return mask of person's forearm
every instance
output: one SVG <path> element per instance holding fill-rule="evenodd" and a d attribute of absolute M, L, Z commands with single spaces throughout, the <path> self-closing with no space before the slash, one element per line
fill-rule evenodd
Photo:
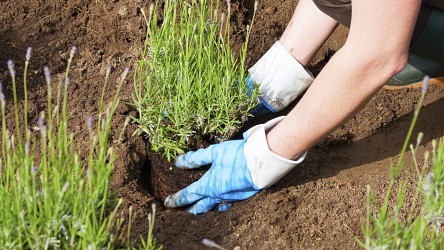
<path fill-rule="evenodd" d="M 406 63 L 409 43 L 421 2 L 420 0 L 394 0 L 390 1 L 353 1 L 353 14 L 349 36 L 344 47 L 335 54 L 317 77 L 302 99 L 283 121 L 268 132 L 267 139 L 270 150 L 281 156 L 290 159 L 294 159 L 335 129 L 356 113 L 383 86 L 387 80 L 402 69 Z"/>
<path fill-rule="evenodd" d="M 277 154 L 289 159 L 295 158 L 333 130 L 358 111 L 361 106 L 377 91 L 384 81 L 388 79 L 386 75 L 381 74 L 381 69 L 370 66 L 371 62 L 366 63 L 358 60 L 356 56 L 344 50 L 337 53 L 330 61 L 316 79 L 312 85 L 298 104 L 288 115 L 284 120 L 268 133 L 267 137 L 270 149 Z"/>
<path fill-rule="evenodd" d="M 316 7 L 312 0 L 300 0 L 294 13 L 287 27 L 279 40 L 282 45 L 286 48 L 299 63 L 306 67 L 322 45 L 334 30 L 338 23 L 333 19 L 322 12 Z"/>

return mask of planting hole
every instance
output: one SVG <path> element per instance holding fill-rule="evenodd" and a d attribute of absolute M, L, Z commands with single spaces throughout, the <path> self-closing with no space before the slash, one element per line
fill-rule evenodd
<path fill-rule="evenodd" d="M 159 154 L 154 152 L 150 151 L 147 159 L 141 170 L 141 180 L 143 188 L 147 190 L 160 204 L 163 204 L 164 199 L 168 196 L 186 187 L 200 178 L 209 168 L 209 166 L 194 170 L 188 170 L 180 169 L 174 166 L 174 163 L 168 161 Z"/>

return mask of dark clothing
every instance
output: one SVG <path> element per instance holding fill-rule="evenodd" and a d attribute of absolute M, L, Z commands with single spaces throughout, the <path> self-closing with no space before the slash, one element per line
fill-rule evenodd
<path fill-rule="evenodd" d="M 350 28 L 352 9 L 352 5 L 351 0 L 313 0 L 316 6 L 323 12 L 334 19 L 338 22 L 347 27 Z M 428 21 L 431 13 L 432 8 L 436 8 L 444 11 L 444 0 L 423 0 L 421 9 L 420 10 L 413 34 L 411 39 L 412 43 L 418 38 Z"/>
<path fill-rule="evenodd" d="M 313 0 L 313 1 L 318 8 L 323 12 L 343 25 L 349 28 L 350 27 L 351 17 L 351 1 L 349 0 Z"/>
<path fill-rule="evenodd" d="M 441 10 L 444 10 L 444 1 L 440 0 L 423 0 L 423 5 L 427 6 Z"/>
<path fill-rule="evenodd" d="M 350 28 L 352 9 L 352 5 L 351 0 L 312 0 L 315 4 L 320 10 L 340 23 L 346 27 Z M 415 27 L 412 37 L 412 42 L 416 40 L 427 23 L 430 16 L 431 10 L 433 8 L 444 10 L 444 0 L 423 0 L 422 4 Z"/>
<path fill-rule="evenodd" d="M 313 0 L 316 6 L 323 12 L 345 26 L 349 28 L 350 26 L 352 10 L 352 5 L 351 0 Z M 444 11 L 444 0 L 423 0 L 422 6 L 418 20 L 424 22 L 424 26 L 427 21 L 430 14 L 431 8 L 436 8 Z"/>
<path fill-rule="evenodd" d="M 389 81 L 389 85 L 396 86 L 401 86 L 420 81 L 426 75 L 433 77 L 444 75 L 444 48 L 443 44 L 444 40 L 444 0 L 423 0 L 413 32 L 410 43 L 409 56 L 407 66 L 398 74 Z M 352 4 L 351 0 L 312 0 L 321 11 L 346 27 L 350 28 L 352 12 Z"/>

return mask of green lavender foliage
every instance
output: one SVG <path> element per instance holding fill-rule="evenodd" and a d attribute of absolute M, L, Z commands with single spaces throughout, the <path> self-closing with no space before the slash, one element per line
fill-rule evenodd
<path fill-rule="evenodd" d="M 0 245 L 2 249 L 114 249 L 121 222 L 115 215 L 123 201 L 110 192 L 111 176 L 116 158 L 115 147 L 110 144 L 109 139 L 110 126 L 112 117 L 119 101 L 119 91 L 128 73 L 128 69 L 124 71 L 113 100 L 107 107 L 102 107 L 103 97 L 100 101 L 97 123 L 90 116 L 86 123 L 90 135 L 89 148 L 83 149 L 74 143 L 75 135 L 68 133 L 69 117 L 67 110 L 67 103 L 69 83 L 69 68 L 76 51 L 74 46 L 70 54 L 64 80 L 60 84 L 53 99 L 49 67 L 44 68 L 48 91 L 48 107 L 46 113 L 42 112 L 38 120 L 38 136 L 32 136 L 27 119 L 27 94 L 24 95 L 24 124 L 20 124 L 17 95 L 16 73 L 12 61 L 7 64 L 12 78 L 15 116 L 15 128 L 9 131 L 6 121 L 6 101 L 0 85 L 0 94 L 2 125 L 0 164 Z M 23 88 L 26 94 L 26 74 L 31 55 L 31 47 L 26 56 Z M 82 149 L 87 151 L 86 159 L 81 159 Z M 111 71 L 108 69 L 105 80 L 104 90 Z M 124 127 L 130 122 L 128 117 Z"/>
<path fill-rule="evenodd" d="M 191 136 L 196 136 L 201 138 L 205 135 L 209 135 L 222 141 L 228 139 L 239 127 L 240 122 L 248 116 L 248 111 L 256 102 L 257 90 L 252 91 L 250 98 L 246 93 L 247 87 L 245 83 L 247 74 L 245 67 L 246 52 L 251 26 L 247 26 L 247 36 L 240 53 L 237 57 L 230 47 L 230 14 L 220 14 L 218 1 L 211 0 L 191 1 L 165 1 L 161 20 L 156 11 L 158 5 L 150 7 L 149 18 L 145 16 L 148 27 L 145 48 L 138 66 L 135 82 L 135 93 L 133 97 L 133 101 L 139 112 L 139 116 L 133 119 L 139 124 L 139 133 L 143 133 L 149 138 L 152 150 L 161 152 L 170 160 L 188 148 Z M 231 13 L 231 5 L 228 0 L 228 13 Z"/>
<path fill-rule="evenodd" d="M 428 84 L 428 77 L 425 77 L 423 85 L 423 89 L 421 97 L 403 147 L 400 158 L 396 166 L 391 165 L 391 177 L 388 190 L 387 190 L 383 204 L 379 205 L 376 201 L 375 195 L 368 185 L 367 190 L 367 215 L 365 223 L 361 226 L 364 234 L 364 241 L 357 239 L 361 246 L 367 249 L 444 249 L 444 137 L 432 141 L 432 153 L 427 151 L 424 156 L 424 162 L 421 164 L 416 161 L 416 152 L 421 142 L 423 136 L 421 132 L 418 136 L 416 145 L 410 145 L 409 147 L 412 153 L 414 165 L 417 173 L 418 179 L 413 201 L 410 205 L 405 203 L 405 194 L 409 176 L 402 178 L 398 190 L 394 191 L 394 183 L 400 178 L 399 174 L 405 163 L 404 155 L 420 110 Z M 401 219 L 400 212 L 402 208 L 407 206 L 410 212 L 406 221 Z M 396 194 L 397 202 L 391 209 L 389 206 L 389 199 L 392 193 Z M 416 202 L 420 202 L 420 209 L 419 213 L 415 214 Z M 376 212 L 371 212 L 371 206 L 376 207 Z M 431 163 L 432 167 L 428 167 Z"/>
<path fill-rule="evenodd" d="M 137 247 L 132 247 L 130 242 L 127 243 L 128 249 L 139 250 L 152 250 L 156 249 L 157 250 L 161 250 L 163 246 L 157 247 L 156 246 L 156 241 L 153 235 L 155 216 L 157 208 L 155 204 L 153 202 L 151 211 L 153 212 L 148 215 L 148 232 L 145 239 L 141 234 L 140 236 L 141 244 Z M 132 214 L 132 206 L 130 209 L 130 223 L 128 227 L 128 236 L 127 238 L 129 241 L 130 237 L 131 220 Z"/>

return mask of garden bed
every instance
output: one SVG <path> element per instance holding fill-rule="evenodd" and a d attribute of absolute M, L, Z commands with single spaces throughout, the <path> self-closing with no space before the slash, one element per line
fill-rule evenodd
<path fill-rule="evenodd" d="M 165 249 L 194 249 L 202 247 L 201 242 L 202 238 L 209 238 L 228 248 L 239 246 L 244 249 L 335 248 L 349 249 L 357 246 L 354 237 L 362 237 L 360 223 L 365 217 L 366 185 L 370 185 L 377 195 L 383 195 L 388 185 L 390 157 L 396 159 L 408 130 L 415 106 L 420 96 L 420 89 L 387 90 L 383 88 L 356 116 L 309 151 L 308 158 L 269 190 L 261 192 L 248 200 L 235 203 L 228 212 L 210 212 L 202 215 L 194 216 L 180 209 L 165 209 L 161 202 L 167 195 L 179 190 L 198 178 L 204 172 L 178 170 L 169 162 L 149 150 L 143 137 L 131 135 L 138 127 L 134 124 L 126 130 L 118 152 L 112 186 L 124 200 L 124 206 L 119 215 L 128 219 L 129 207 L 133 206 L 131 239 L 135 245 L 139 242 L 139 235 L 145 236 L 148 229 L 147 217 L 151 210 L 151 203 L 155 202 L 158 206 L 154 236 Z M 19 72 L 23 72 L 24 56 L 29 45 L 34 49 L 28 77 L 29 102 L 28 115 L 30 126 L 36 126 L 39 113 L 46 108 L 46 87 L 43 74 L 43 65 L 49 65 L 55 79 L 60 79 L 63 75 L 71 46 L 75 45 L 79 48 L 71 70 L 72 79 L 69 91 L 68 109 L 72 117 L 69 127 L 76 135 L 75 140 L 86 147 L 88 141 L 87 116 L 97 115 L 97 107 L 107 66 L 112 66 L 110 86 L 105 94 L 106 102 L 110 101 L 114 94 L 116 81 L 125 67 L 136 68 L 145 37 L 146 25 L 139 8 L 148 9 L 152 1 L 131 0 L 127 1 L 91 1 L 81 0 L 59 1 L 32 1 L 0 1 L 2 12 L 0 18 L 0 78 L 4 83 L 4 90 L 7 100 L 12 100 L 12 89 L 6 66 L 7 59 L 13 59 Z M 256 62 L 281 35 L 298 1 L 260 1 L 247 52 L 247 62 L 249 66 Z M 419 154 L 430 148 L 430 141 L 444 135 L 444 88 L 430 86 L 413 137 L 421 130 L 425 135 Z M 232 1 L 232 48 L 238 51 L 246 33 L 246 27 L 253 14 L 254 0 L 244 1 Z M 347 33 L 345 28 L 339 27 L 331 38 L 318 54 L 309 68 L 317 74 L 325 62 L 344 43 Z M 117 109 L 112 125 L 111 140 L 118 137 L 127 115 L 138 115 L 134 107 L 121 103 Z M 124 102 L 131 102 L 134 89 L 131 78 L 123 85 L 120 96 Z M 13 112 L 9 112 L 7 119 L 13 125 L 14 119 Z M 19 91 L 18 98 L 23 101 L 24 93 Z M 408 190 L 414 187 L 412 179 Z M 407 195 L 407 201 L 413 196 Z"/>

